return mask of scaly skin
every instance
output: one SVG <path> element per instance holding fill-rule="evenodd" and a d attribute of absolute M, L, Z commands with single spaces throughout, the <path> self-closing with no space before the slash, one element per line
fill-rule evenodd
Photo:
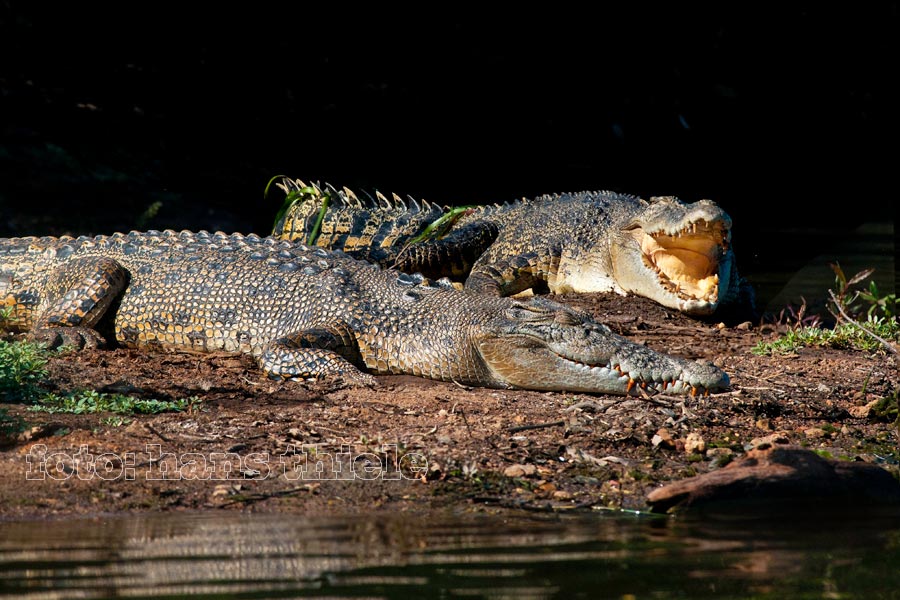
<path fill-rule="evenodd" d="M 611 292 L 640 295 L 687 314 L 699 316 L 712 314 L 720 306 L 737 299 L 740 282 L 730 246 L 731 218 L 710 199 L 689 204 L 672 197 L 655 197 L 648 200 L 608 191 L 547 195 L 529 200 L 473 207 L 455 221 L 447 235 L 426 242 L 410 243 L 450 207 L 379 195 L 362 200 L 351 191 L 313 185 L 284 178 L 279 186 L 287 192 L 312 189 L 307 201 L 293 203 L 273 228 L 273 235 L 287 239 L 306 239 L 319 212 L 324 193 L 332 200 L 315 243 L 322 247 L 342 250 L 362 259 L 433 277 L 466 278 L 465 287 L 487 294 L 508 296 L 542 284 L 552 292 Z"/>
<path fill-rule="evenodd" d="M 715 366 L 658 353 L 615 334 L 586 315 L 546 299 L 516 300 L 457 290 L 447 282 L 431 283 L 422 277 L 384 269 L 341 253 L 253 235 L 165 231 L 76 238 L 0 238 L 0 304 L 13 307 L 6 329 L 29 332 L 32 337 L 52 345 L 96 346 L 111 338 L 123 346 L 246 353 L 256 357 L 262 369 L 272 378 L 289 380 L 338 375 L 356 384 L 374 384 L 373 374 L 407 374 L 477 386 L 619 394 L 662 391 L 693 394 L 724 389 L 730 384 L 727 375 Z"/>

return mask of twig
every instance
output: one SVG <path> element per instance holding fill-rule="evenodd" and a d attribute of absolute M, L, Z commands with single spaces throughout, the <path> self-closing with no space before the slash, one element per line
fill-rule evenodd
<path fill-rule="evenodd" d="M 248 504 L 254 502 L 262 501 L 270 498 L 287 496 L 302 492 L 314 492 L 319 486 L 319 484 L 305 484 L 301 486 L 270 492 L 243 495 L 239 495 L 235 498 L 226 499 L 218 506 L 225 506 L 240 503 Z"/>
<path fill-rule="evenodd" d="M 349 437 L 350 435 L 349 433 L 336 429 L 325 426 L 318 425 L 318 426 L 308 423 L 311 428 L 328 431 L 332 432 L 344 437 Z"/>
<path fill-rule="evenodd" d="M 464 410 L 460 409 L 459 413 L 467 429 L 468 434 L 471 440 L 474 437 L 472 433 L 472 431 L 465 414 Z"/>
<path fill-rule="evenodd" d="M 145 421 L 144 426 L 145 428 L 165 442 L 171 442 L 171 440 L 165 436 L 156 429 L 149 423 Z"/>
<path fill-rule="evenodd" d="M 458 382 L 456 380 L 452 380 L 450 381 L 458 387 L 464 390 L 469 391 L 473 389 L 472 387 Z"/>
<path fill-rule="evenodd" d="M 860 329 L 864 332 L 872 337 L 885 346 L 888 350 L 896 355 L 900 355 L 900 352 L 889 342 L 868 329 L 849 316 L 844 310 L 833 291 L 829 289 L 828 292 L 836 307 L 843 318 Z"/>
<path fill-rule="evenodd" d="M 598 402 L 591 400 L 585 400 L 566 408 L 564 412 L 572 412 L 578 410 L 592 409 L 598 412 L 604 412 L 609 408 L 623 401 L 624 400 L 618 400 L 610 401 L 608 404 L 602 405 Z"/>
<path fill-rule="evenodd" d="M 641 399 L 655 405 L 670 408 L 672 407 L 672 403 L 666 401 L 666 399 L 677 400 L 683 400 L 683 397 L 679 396 L 673 396 L 662 394 L 658 394 L 654 396 L 650 396 L 641 389 L 642 395 Z"/>
<path fill-rule="evenodd" d="M 528 430 L 532 430 L 559 426 L 563 426 L 567 423 L 563 420 L 558 421 L 550 422 L 545 423 L 533 424 L 511 427 L 506 430 L 510 433 L 514 433 Z"/>

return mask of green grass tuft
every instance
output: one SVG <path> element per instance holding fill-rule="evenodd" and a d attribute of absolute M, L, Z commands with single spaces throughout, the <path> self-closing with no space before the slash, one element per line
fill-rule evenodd
<path fill-rule="evenodd" d="M 803 327 L 789 331 L 782 337 L 772 342 L 759 342 L 750 350 L 757 355 L 781 355 L 790 354 L 802 347 L 829 347 L 839 349 L 857 350 L 872 353 L 884 350 L 884 346 L 854 323 L 846 323 L 835 326 L 832 330 L 816 327 Z M 896 342 L 900 341 L 900 323 L 894 318 L 870 316 L 861 324 L 874 333 L 886 340 Z"/>
<path fill-rule="evenodd" d="M 47 376 L 46 367 L 49 353 L 41 345 L 29 342 L 11 342 L 4 340 L 0 340 L 0 400 L 7 401 L 31 401 L 41 394 L 40 384 Z"/>
<path fill-rule="evenodd" d="M 142 399 L 120 394 L 111 394 L 99 392 L 92 390 L 81 390 L 62 395 L 56 394 L 47 394 L 39 398 L 35 404 L 29 408 L 30 411 L 51 413 L 88 414 L 110 412 L 121 415 L 152 414 L 167 412 L 180 412 L 191 409 L 201 401 L 196 397 L 166 401 L 151 399 Z"/>

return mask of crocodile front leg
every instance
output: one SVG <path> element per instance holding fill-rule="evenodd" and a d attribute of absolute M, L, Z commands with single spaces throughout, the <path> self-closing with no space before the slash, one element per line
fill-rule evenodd
<path fill-rule="evenodd" d="M 105 344 L 105 339 L 94 328 L 117 297 L 123 292 L 129 281 L 129 272 L 114 259 L 102 257 L 82 257 L 67 262 L 56 268 L 47 278 L 31 332 L 30 338 L 49 347 L 70 346 L 77 348 L 94 348 Z"/>
<path fill-rule="evenodd" d="M 272 340 L 264 348 L 258 360 L 261 367 L 270 379 L 283 380 L 301 380 L 305 379 L 338 376 L 353 384 L 371 386 L 376 385 L 376 378 L 360 370 L 356 365 L 363 363 L 355 337 L 347 326 L 342 324 L 336 324 L 322 328 L 309 329 Z"/>
<path fill-rule="evenodd" d="M 475 264 L 465 283 L 465 288 L 487 295 L 498 296 L 511 296 L 540 284 L 546 280 L 540 259 L 537 253 L 530 252 L 503 258 L 493 258 L 488 252 Z"/>

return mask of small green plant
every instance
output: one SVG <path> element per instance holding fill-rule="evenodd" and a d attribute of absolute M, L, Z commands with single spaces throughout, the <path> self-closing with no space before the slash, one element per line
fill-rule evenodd
<path fill-rule="evenodd" d="M 857 323 L 843 323 L 831 329 L 824 329 L 817 327 L 806 327 L 790 330 L 782 337 L 772 342 L 758 342 L 750 351 L 757 355 L 781 355 L 790 354 L 802 347 L 830 347 L 840 349 L 853 349 L 868 352 L 874 352 L 885 348 L 882 344 L 867 333 Z M 900 341 L 900 323 L 895 319 L 889 319 L 882 317 L 870 317 L 863 324 L 866 328 L 885 340 Z"/>
<path fill-rule="evenodd" d="M 111 427 L 119 427 L 130 424 L 133 420 L 126 417 L 120 416 L 109 416 L 111 417 L 106 417 L 100 420 L 100 424 Z"/>
<path fill-rule="evenodd" d="M 466 206 L 452 207 L 431 223 L 419 234 L 406 243 L 397 255 L 395 261 L 395 265 L 399 264 L 400 258 L 415 244 L 439 239 L 446 235 L 456 222 L 463 216 L 471 214 L 476 207 L 468 205 Z"/>
<path fill-rule="evenodd" d="M 871 281 L 867 290 L 854 290 L 853 286 L 863 281 L 873 273 L 875 269 L 865 269 L 848 278 L 839 263 L 828 263 L 835 274 L 835 288 L 828 291 L 830 298 L 827 309 L 836 318 L 833 329 L 823 329 L 821 319 L 812 320 L 805 316 L 806 305 L 805 300 L 799 311 L 795 311 L 789 306 L 790 314 L 794 319 L 785 335 L 774 342 L 758 342 L 751 352 L 758 355 L 768 355 L 789 354 L 804 346 L 824 346 L 842 349 L 854 349 L 869 352 L 888 350 L 896 353 L 895 343 L 900 339 L 900 326 L 896 317 L 896 298 L 894 294 L 882 295 L 875 283 Z M 784 309 L 780 317 L 786 315 Z"/>
<path fill-rule="evenodd" d="M 870 412 L 870 417 L 876 421 L 891 422 L 900 424 L 900 409 L 898 409 L 898 390 L 895 390 L 892 394 L 881 398 L 872 408 Z"/>
<path fill-rule="evenodd" d="M 892 319 L 896 317 L 896 294 L 882 295 L 875 282 L 870 280 L 868 289 L 862 290 L 853 290 L 852 287 L 868 278 L 874 273 L 874 269 L 863 269 L 848 279 L 838 262 L 828 264 L 835 274 L 835 288 L 831 293 L 832 299 L 829 305 L 829 311 L 835 317 L 837 324 L 846 321 L 848 316 L 855 318 L 861 318 L 863 313 L 868 317 L 880 316 Z M 868 304 L 867 309 L 863 304 Z"/>
<path fill-rule="evenodd" d="M 307 234 L 306 244 L 310 246 L 314 246 L 321 230 L 321 225 L 323 221 L 331 200 L 331 194 L 329 189 L 321 190 L 314 186 L 305 186 L 288 192 L 280 208 L 276 214 L 273 231 L 282 220 L 290 208 L 296 203 L 303 203 L 309 201 L 315 200 L 321 197 L 322 203 L 316 220 L 311 231 Z M 264 198 L 268 197 L 269 190 L 275 180 L 284 179 L 285 175 L 276 175 L 270 179 L 265 188 L 264 193 Z"/>
<path fill-rule="evenodd" d="M 461 217 L 471 214 L 476 207 L 471 205 L 452 207 L 430 224 L 417 236 L 411 239 L 408 243 L 413 244 L 440 238 L 444 236 Z"/>
<path fill-rule="evenodd" d="M 852 286 L 862 281 L 870 276 L 874 271 L 874 269 L 866 269 L 857 273 L 852 277 L 848 279 L 837 261 L 833 263 L 829 263 L 829 266 L 835 274 L 835 288 L 832 294 L 833 299 L 828 309 L 831 314 L 835 317 L 837 323 L 841 323 L 845 319 L 841 314 L 841 310 L 847 314 L 854 315 L 859 311 L 855 305 L 859 295 L 858 292 L 851 290 Z"/>
<path fill-rule="evenodd" d="M 895 319 L 897 316 L 897 305 L 896 294 L 881 295 L 875 282 L 871 280 L 868 290 L 859 292 L 859 297 L 870 304 L 867 313 L 870 317 L 880 312 L 885 318 Z"/>
<path fill-rule="evenodd" d="M 807 315 L 808 307 L 806 299 L 801 296 L 801 303 L 798 308 L 789 303 L 780 312 L 775 320 L 776 323 L 785 325 L 792 330 L 797 330 L 806 327 L 822 327 L 822 319 L 820 315 L 814 313 Z"/>
<path fill-rule="evenodd" d="M 829 423 L 825 423 L 820 426 L 822 430 L 828 434 L 835 434 L 839 431 L 838 430 L 833 424 Z"/>
<path fill-rule="evenodd" d="M 46 365 L 48 358 L 48 351 L 38 344 L 27 342 L 0 340 L 0 400 L 13 401 L 30 401 L 40 394 L 39 383 L 47 377 Z"/>
<path fill-rule="evenodd" d="M 152 399 L 142 399 L 120 394 L 111 394 L 99 392 L 92 390 L 81 390 L 61 395 L 52 393 L 42 396 L 29 410 L 37 412 L 79 414 L 90 414 L 108 412 L 125 415 L 146 414 L 156 414 L 166 412 L 180 412 L 193 409 L 200 401 L 197 397 L 167 401 Z"/>

